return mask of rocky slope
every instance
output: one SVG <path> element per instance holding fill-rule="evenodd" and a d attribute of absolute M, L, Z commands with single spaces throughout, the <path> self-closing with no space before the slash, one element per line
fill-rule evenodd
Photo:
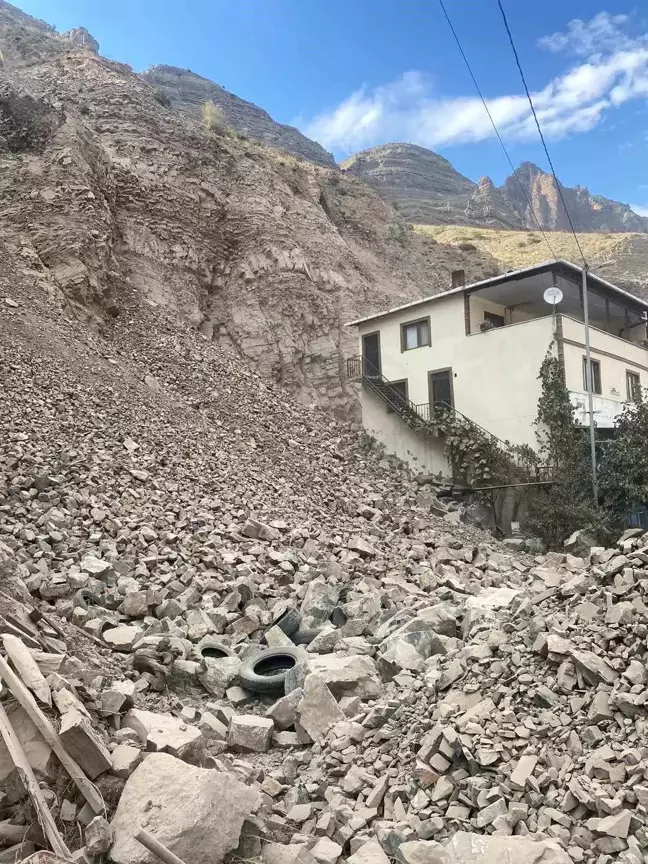
<path fill-rule="evenodd" d="M 481 178 L 477 184 L 457 172 L 447 160 L 424 148 L 407 144 L 387 144 L 358 153 L 342 164 L 344 170 L 362 178 L 387 200 L 397 205 L 401 213 L 412 222 L 426 224 L 471 224 L 504 229 L 538 229 L 530 204 L 543 229 L 553 231 L 569 230 L 569 224 L 554 178 L 532 163 L 524 162 L 517 171 L 518 179 L 510 175 L 501 187 L 495 187 L 489 177 Z M 591 193 L 586 188 L 578 186 L 572 188 L 562 186 L 562 191 L 577 231 L 588 232 L 648 232 L 648 219 L 635 214 L 629 206 Z"/>
<path fill-rule="evenodd" d="M 455 245 L 458 249 L 474 250 L 474 254 L 491 256 L 502 272 L 537 264 L 554 257 L 540 231 L 511 231 L 460 226 L 439 226 L 417 225 L 415 231 L 438 241 L 443 245 Z M 593 271 L 617 285 L 642 297 L 648 297 L 648 234 L 640 233 L 578 233 L 579 242 Z M 556 257 L 576 262 L 581 258 L 571 232 L 552 232 L 547 238 Z"/>
<path fill-rule="evenodd" d="M 100 58 L 86 38 L 63 38 L 4 2 L 0 4 L 0 46 L 5 60 L 0 75 L 2 189 L 0 243 L 19 252 L 33 279 L 67 308 L 110 336 L 112 318 L 133 300 L 163 308 L 201 332 L 204 337 L 256 362 L 263 375 L 296 390 L 302 398 L 346 413 L 357 403 L 344 378 L 344 358 L 358 351 L 355 335 L 342 325 L 355 317 L 449 287 L 451 269 L 465 268 L 469 279 L 495 269 L 490 259 L 418 238 L 397 213 L 362 182 L 333 168 L 320 167 L 223 130 L 210 131 L 194 120 L 159 103 L 156 89 L 123 65 Z"/>
<path fill-rule="evenodd" d="M 466 210 L 476 185 L 455 170 L 449 161 L 425 148 L 408 144 L 386 144 L 356 154 L 340 165 L 346 173 L 359 177 L 373 188 L 384 198 L 394 204 L 404 217 L 415 223 L 431 224 L 456 222 L 455 214 Z"/>
<path fill-rule="evenodd" d="M 174 108 L 199 121 L 203 104 L 209 100 L 221 108 L 224 121 L 238 132 L 268 145 L 285 151 L 315 164 L 333 167 L 335 163 L 332 155 L 318 144 L 305 136 L 297 128 L 275 122 L 267 112 L 255 105 L 233 94 L 214 82 L 188 70 L 166 65 L 155 65 L 142 73 L 141 77 L 155 88 Z"/>

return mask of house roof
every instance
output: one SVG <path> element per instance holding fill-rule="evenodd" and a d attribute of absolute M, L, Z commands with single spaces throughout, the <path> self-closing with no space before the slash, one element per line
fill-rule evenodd
<path fill-rule="evenodd" d="M 582 268 L 566 260 L 557 259 L 550 261 L 545 261 L 534 266 L 513 271 L 483 280 L 451 289 L 371 315 L 348 322 L 345 326 L 356 326 L 374 320 L 408 309 L 416 307 L 452 296 L 474 291 L 484 287 L 496 285 L 510 281 L 515 281 L 532 275 L 554 270 L 563 271 L 582 278 Z M 615 294 L 643 310 L 648 310 L 648 302 L 618 287 L 604 279 L 588 271 L 588 282 Z"/>

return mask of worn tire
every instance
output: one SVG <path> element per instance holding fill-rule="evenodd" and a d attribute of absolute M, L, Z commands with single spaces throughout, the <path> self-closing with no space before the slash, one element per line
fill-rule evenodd
<path fill-rule="evenodd" d="M 297 608 L 289 607 L 276 619 L 273 626 L 277 626 L 285 635 L 290 636 L 297 631 L 301 623 L 301 614 Z"/>
<path fill-rule="evenodd" d="M 306 645 L 310 644 L 321 631 L 322 628 L 304 628 L 296 631 L 291 637 L 292 641 L 297 645 Z"/>
<path fill-rule="evenodd" d="M 89 606 L 102 606 L 100 597 L 94 590 L 87 588 L 81 588 L 75 592 L 74 599 L 75 606 L 77 606 L 87 610 Z"/>
<path fill-rule="evenodd" d="M 297 650 L 289 648 L 268 649 L 243 662 L 238 673 L 241 686 L 252 692 L 265 693 L 283 690 L 287 670 L 294 668 L 300 660 L 300 655 Z"/>
<path fill-rule="evenodd" d="M 201 659 L 209 660 L 212 659 L 221 659 L 225 657 L 236 657 L 235 652 L 227 646 L 215 640 L 209 639 L 203 639 L 199 645 L 195 646 L 194 651 Z"/>

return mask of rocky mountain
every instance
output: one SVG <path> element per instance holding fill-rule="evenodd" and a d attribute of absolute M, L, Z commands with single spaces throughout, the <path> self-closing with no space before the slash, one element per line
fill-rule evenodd
<path fill-rule="evenodd" d="M 383 145 L 361 152 L 341 164 L 345 171 L 361 178 L 387 200 L 393 203 L 408 220 L 416 224 L 469 224 L 508 229 L 537 229 L 536 216 L 543 229 L 553 231 L 569 230 L 569 223 L 554 177 L 532 163 L 526 162 L 498 188 L 487 176 L 475 183 L 456 171 L 446 159 L 423 147 L 401 143 Z M 560 187 L 576 230 L 586 232 L 648 232 L 648 219 L 635 214 L 629 206 L 591 193 L 584 187 Z"/>
<path fill-rule="evenodd" d="M 305 136 L 297 128 L 274 121 L 268 113 L 257 106 L 231 93 L 216 83 L 189 70 L 166 65 L 155 65 L 142 73 L 141 77 L 155 88 L 172 107 L 196 119 L 200 119 L 202 107 L 208 100 L 221 108 L 225 122 L 241 134 L 314 163 L 331 167 L 335 165 L 333 156 L 318 144 Z"/>
<path fill-rule="evenodd" d="M 490 258 L 433 242 L 410 231 L 405 220 L 358 178 L 293 157 L 235 134 L 228 127 L 209 130 L 192 117 L 160 103 L 157 89 L 123 64 L 101 58 L 85 33 L 79 39 L 60 36 L 3 1 L 0 5 L 0 46 L 5 60 L 0 72 L 0 244 L 20 259 L 23 271 L 51 300 L 111 340 L 116 317 L 138 302 L 165 310 L 172 320 L 191 326 L 206 339 L 256 363 L 263 376 L 294 390 L 303 399 L 347 414 L 356 404 L 355 390 L 345 381 L 345 358 L 357 352 L 357 339 L 344 321 L 448 287 L 452 269 L 464 268 L 469 279 L 495 270 Z"/>
<path fill-rule="evenodd" d="M 344 171 L 365 181 L 384 198 L 392 203 L 410 221 L 417 224 L 455 223 L 457 214 L 466 210 L 476 184 L 455 170 L 448 160 L 425 148 L 408 144 L 386 144 L 359 153 L 340 164 Z"/>

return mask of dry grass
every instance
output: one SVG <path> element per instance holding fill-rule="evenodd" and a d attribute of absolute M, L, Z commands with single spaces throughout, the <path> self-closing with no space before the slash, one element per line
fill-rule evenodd
<path fill-rule="evenodd" d="M 463 248 L 471 244 L 481 251 L 486 252 L 508 267 L 519 268 L 536 264 L 553 257 L 540 232 L 526 231 L 508 231 L 504 230 L 461 226 L 440 226 L 415 225 L 415 229 L 418 233 L 433 237 L 439 242 L 451 244 Z M 603 263 L 613 258 L 617 258 L 626 252 L 631 238 L 646 237 L 646 235 L 624 234 L 579 234 L 578 237 L 587 258 L 593 263 Z M 579 264 L 580 256 L 573 236 L 565 232 L 548 232 L 547 236 L 556 256 Z"/>

